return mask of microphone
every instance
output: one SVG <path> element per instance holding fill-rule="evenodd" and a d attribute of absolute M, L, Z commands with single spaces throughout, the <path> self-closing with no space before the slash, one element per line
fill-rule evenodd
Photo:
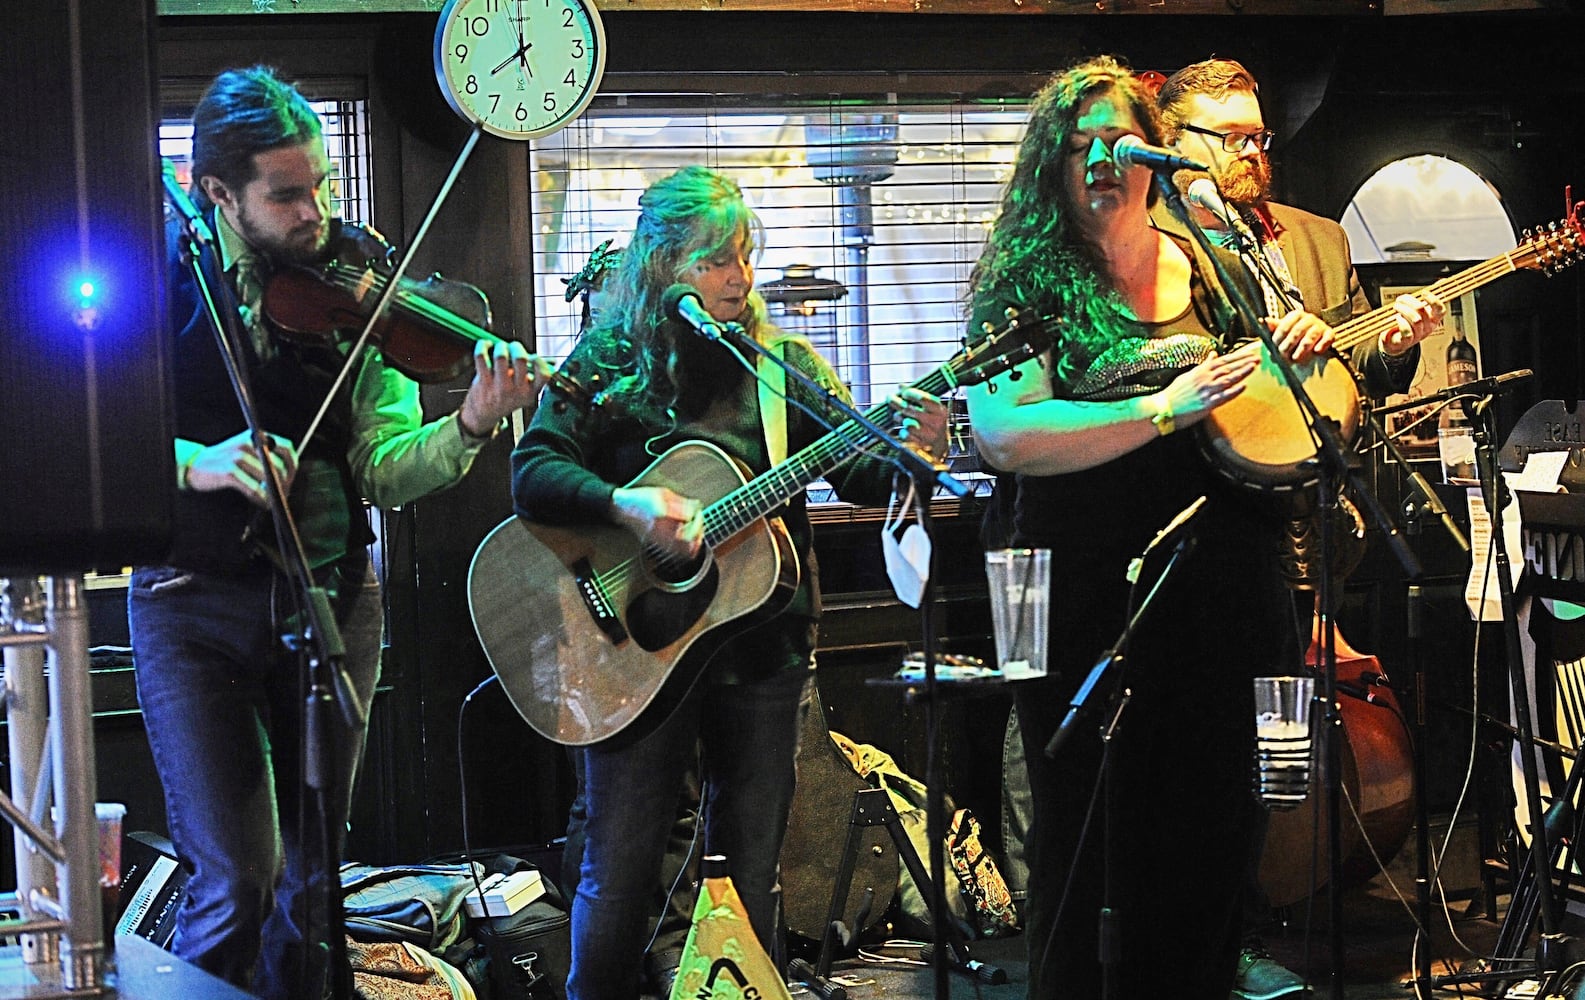
<path fill-rule="evenodd" d="M 184 222 L 189 233 L 196 242 L 203 245 L 213 245 L 214 237 L 202 214 L 178 181 L 175 166 L 168 158 L 162 157 L 162 180 L 167 200 L 176 213 Z"/>
<path fill-rule="evenodd" d="M 1158 532 L 1139 555 L 1130 561 L 1126 576 L 1127 581 L 1131 584 L 1136 582 L 1145 558 L 1161 544 L 1178 533 L 1194 518 L 1207 502 L 1207 495 L 1201 495 L 1169 521 L 1167 525 Z"/>
<path fill-rule="evenodd" d="M 1508 391 L 1515 385 L 1532 377 L 1534 373 L 1529 369 L 1519 369 L 1495 376 L 1491 376 L 1449 387 L 1446 391 L 1451 397 L 1460 399 L 1468 417 L 1472 420 L 1484 413 L 1497 396 Z"/>
<path fill-rule="evenodd" d="M 1043 751 L 1048 759 L 1055 759 L 1061 747 L 1070 737 L 1080 718 L 1088 710 L 1088 702 L 1094 693 L 1106 680 L 1114 664 L 1123 658 L 1122 650 L 1138 618 L 1138 614 L 1130 621 L 1116 644 L 1103 653 L 1071 700 L 1069 709 Z M 1194 518 L 1207 502 L 1207 496 L 1201 495 L 1176 515 L 1152 539 L 1138 557 L 1130 561 L 1127 576 L 1129 584 L 1136 583 L 1144 559 L 1157 547 L 1180 532 Z"/>
<path fill-rule="evenodd" d="M 1207 176 L 1200 176 L 1191 182 L 1185 192 L 1185 197 L 1188 202 L 1207 211 L 1218 219 L 1224 227 L 1235 232 L 1241 237 L 1254 237 L 1240 214 L 1223 200 L 1214 181 Z"/>
<path fill-rule="evenodd" d="M 1455 396 L 1474 395 L 1496 395 L 1507 391 L 1518 383 L 1533 377 L 1533 371 L 1529 369 L 1520 369 L 1494 376 L 1486 377 L 1449 387 L 1449 391 Z"/>
<path fill-rule="evenodd" d="M 670 286 L 663 295 L 663 310 L 668 317 L 681 321 L 709 340 L 721 341 L 726 328 L 714 319 L 705 309 L 698 291 L 685 283 L 677 283 Z"/>
<path fill-rule="evenodd" d="M 1164 148 L 1149 145 L 1140 136 L 1130 133 L 1119 137 L 1112 146 L 1112 157 L 1118 167 L 1140 166 L 1162 173 L 1171 173 L 1183 169 L 1209 172 L 1207 165 Z"/>

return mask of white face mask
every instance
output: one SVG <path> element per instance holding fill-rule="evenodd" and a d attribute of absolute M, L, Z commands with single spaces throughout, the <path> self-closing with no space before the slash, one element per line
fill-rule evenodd
<path fill-rule="evenodd" d="M 931 541 L 918 521 L 904 529 L 899 540 L 897 532 L 907 518 L 908 511 L 915 501 L 915 491 L 911 482 L 908 493 L 893 521 L 892 512 L 897 505 L 895 491 L 889 504 L 887 518 L 881 530 L 881 543 L 887 574 L 899 599 L 909 607 L 919 608 L 929 574 L 931 555 Z"/>

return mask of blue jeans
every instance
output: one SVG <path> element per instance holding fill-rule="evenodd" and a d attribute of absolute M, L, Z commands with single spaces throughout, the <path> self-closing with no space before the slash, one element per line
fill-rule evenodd
<path fill-rule="evenodd" d="M 784 669 L 764 680 L 737 685 L 713 684 L 706 675 L 666 722 L 639 742 L 613 751 L 598 745 L 585 749 L 585 792 L 587 812 L 583 861 L 572 913 L 573 955 L 568 987 L 569 1000 L 630 1000 L 638 996 L 646 929 L 667 842 L 676 813 L 678 790 L 699 745 L 702 749 L 704 855 L 721 854 L 766 954 L 777 956 L 780 921 L 779 855 L 789 816 L 802 715 L 808 708 L 809 669 Z"/>
<path fill-rule="evenodd" d="M 321 753 L 327 757 L 324 801 L 329 820 L 322 829 L 302 778 L 304 709 L 308 689 L 303 662 L 284 648 L 281 637 L 294 608 L 290 587 L 279 575 L 213 576 L 171 567 L 139 567 L 132 575 L 129 612 L 139 697 L 154 760 L 164 788 L 170 836 L 190 874 L 172 948 L 183 959 L 261 997 L 316 1000 L 324 993 L 327 962 L 323 888 L 335 874 L 324 872 L 324 829 L 334 831 L 333 857 L 338 858 L 366 728 L 350 728 L 332 708 Z M 343 667 L 366 710 L 379 674 L 382 612 L 378 583 L 367 569 L 361 579 L 333 598 L 346 654 Z"/>

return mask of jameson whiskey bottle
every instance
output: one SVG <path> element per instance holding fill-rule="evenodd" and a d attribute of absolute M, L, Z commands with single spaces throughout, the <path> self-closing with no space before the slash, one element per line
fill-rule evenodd
<path fill-rule="evenodd" d="M 1455 401 L 1444 407 L 1439 416 L 1438 443 L 1445 483 L 1477 483 L 1474 465 L 1474 435 L 1461 401 Z M 1446 351 L 1445 367 L 1447 386 L 1451 388 L 1474 381 L 1478 375 L 1477 351 L 1464 334 L 1461 299 L 1455 298 L 1450 302 L 1446 323 L 1452 335 Z"/>

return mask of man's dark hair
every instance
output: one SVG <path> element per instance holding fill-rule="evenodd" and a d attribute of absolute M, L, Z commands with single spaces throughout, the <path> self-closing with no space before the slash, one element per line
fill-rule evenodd
<path fill-rule="evenodd" d="M 219 74 L 204 94 L 194 112 L 192 177 L 214 176 L 229 188 L 239 189 L 255 178 L 254 156 L 263 151 L 301 144 L 322 137 L 323 125 L 316 112 L 294 86 L 279 79 L 272 68 L 260 65 L 242 69 L 229 69 Z"/>

